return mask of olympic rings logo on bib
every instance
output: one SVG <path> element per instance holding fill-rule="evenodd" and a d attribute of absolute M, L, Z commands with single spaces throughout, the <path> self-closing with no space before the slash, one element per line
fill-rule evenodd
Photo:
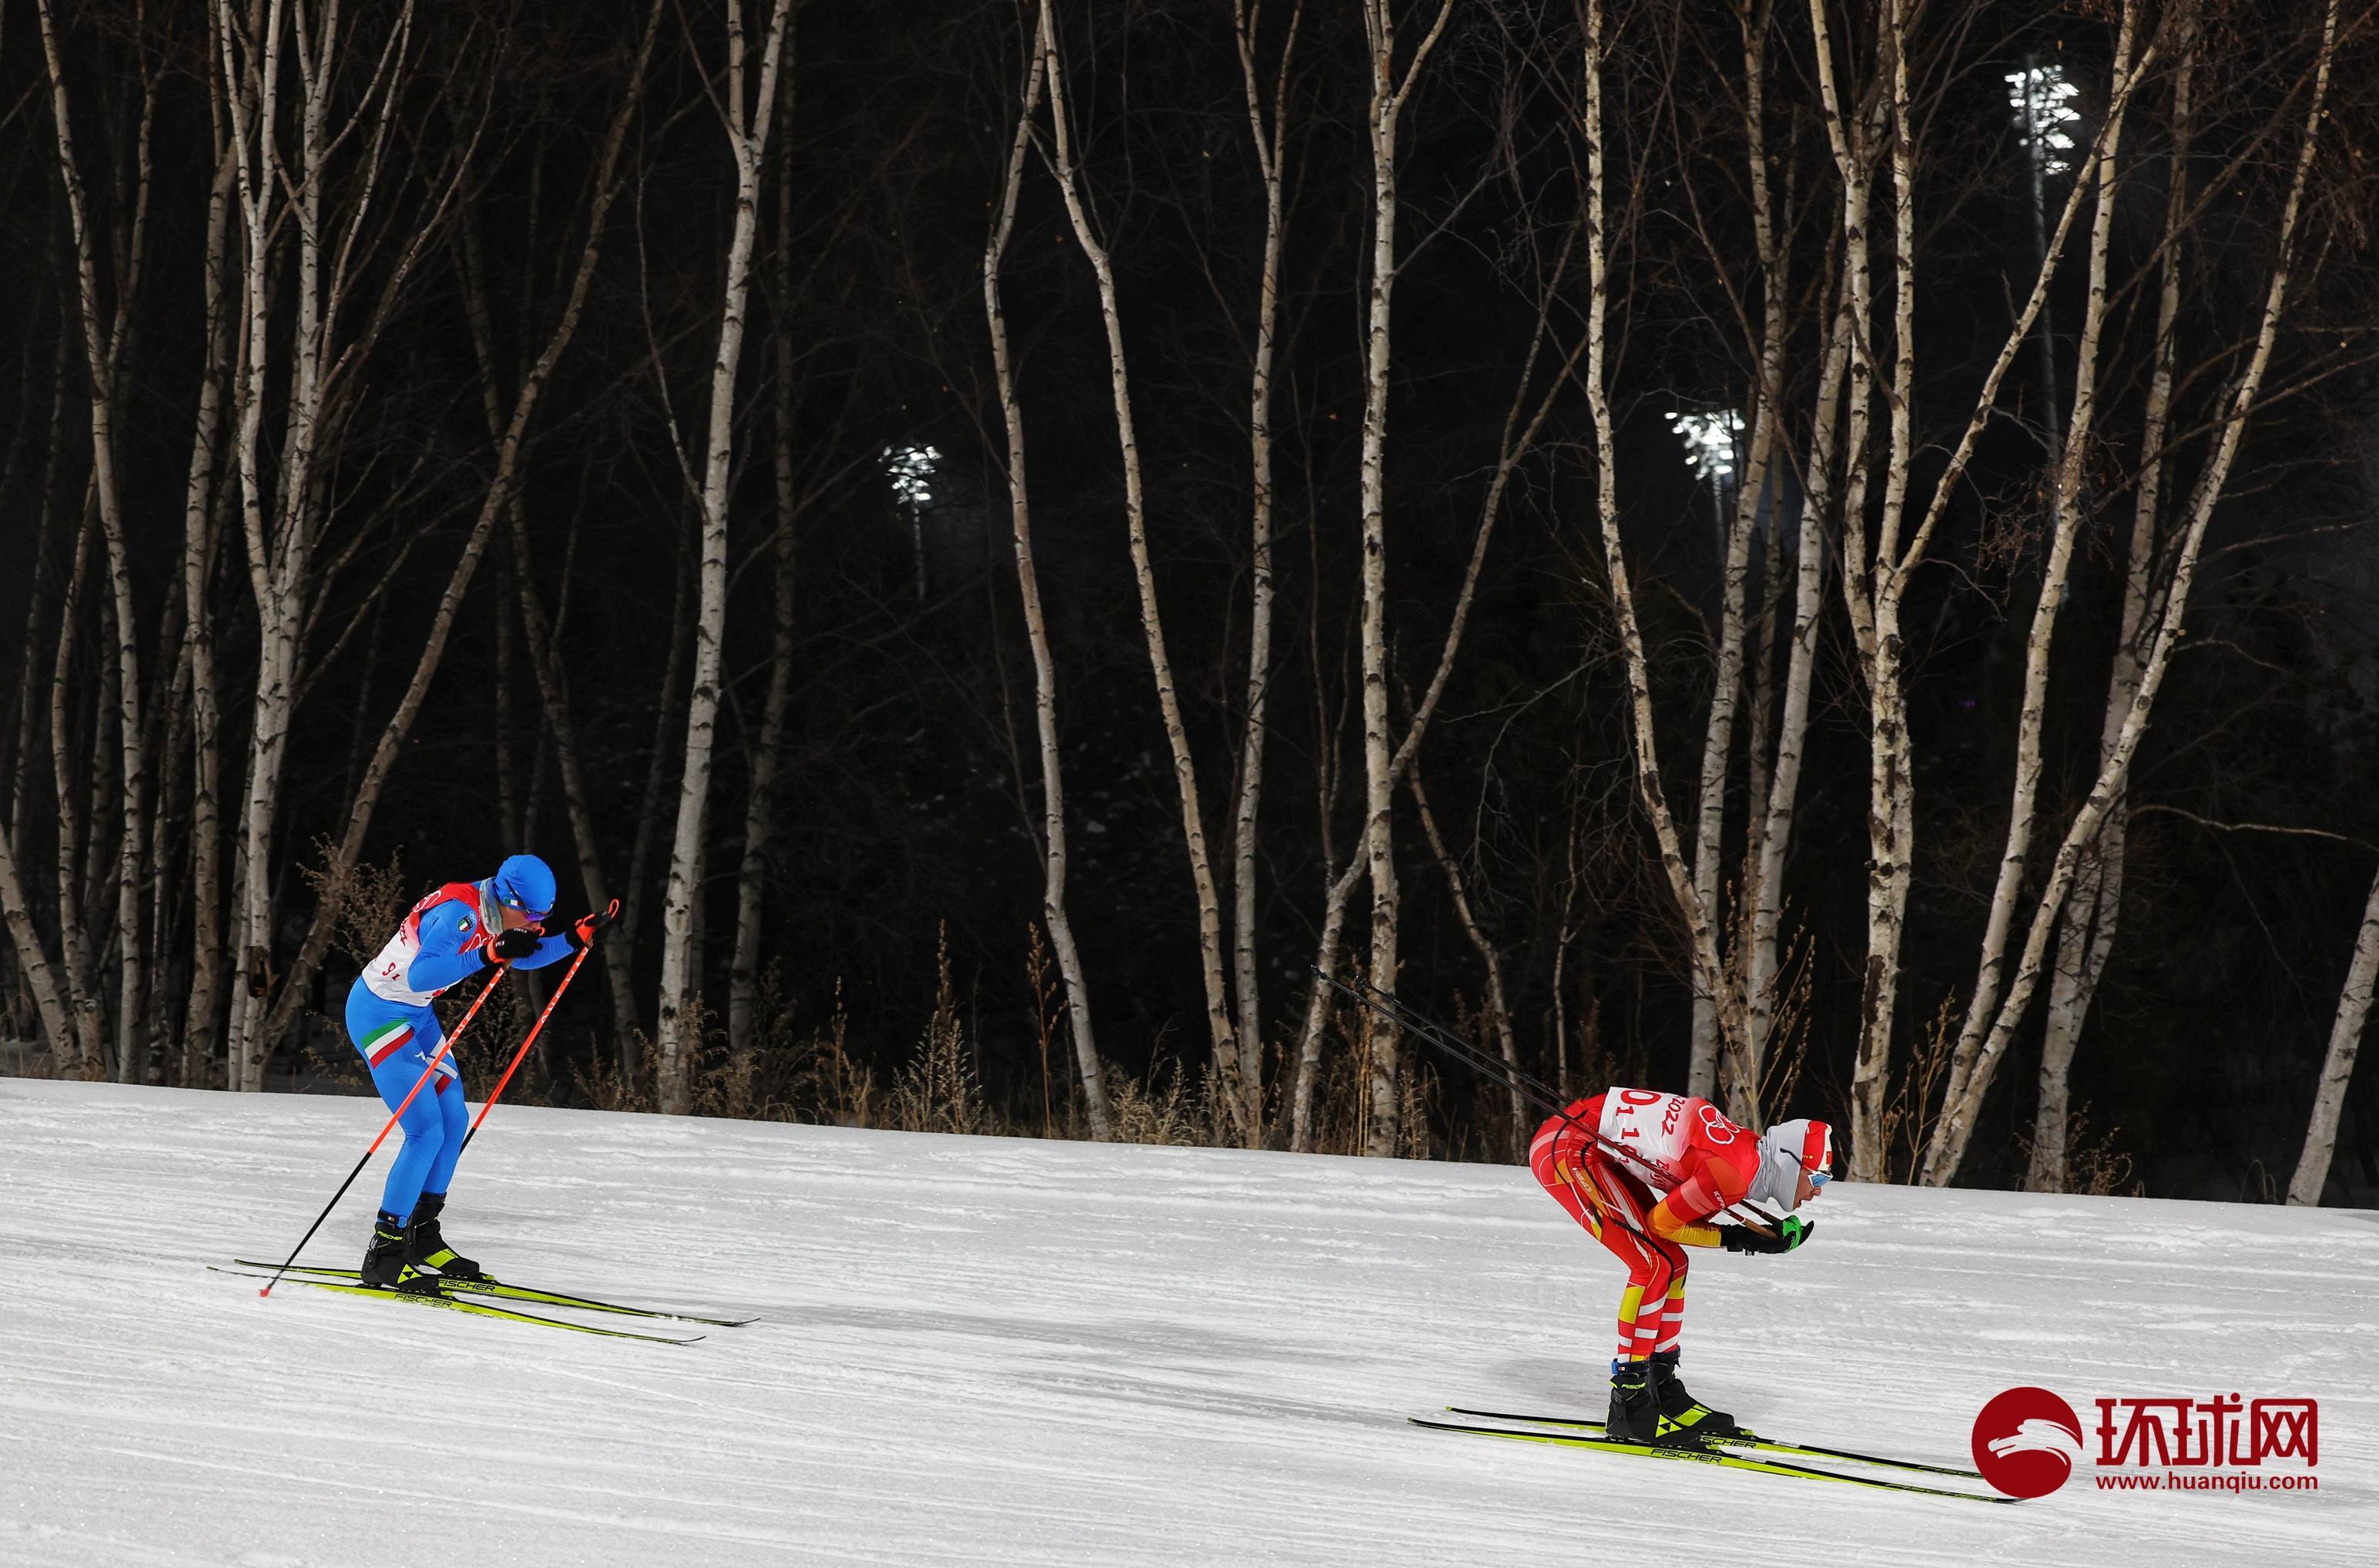
<path fill-rule="evenodd" d="M 1734 1140 L 1736 1130 L 1735 1126 L 1722 1116 L 1714 1105 L 1705 1102 L 1700 1108 L 1698 1115 L 1709 1141 L 1720 1144 L 1730 1143 Z"/>

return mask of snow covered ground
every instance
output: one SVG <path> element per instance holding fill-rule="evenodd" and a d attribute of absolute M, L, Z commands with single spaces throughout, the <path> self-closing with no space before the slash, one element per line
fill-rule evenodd
<path fill-rule="evenodd" d="M 1428 1432 L 1404 1418 L 1447 1404 L 1599 1413 L 1619 1272 L 1517 1169 L 947 1137 L 501 1107 L 462 1168 L 447 1226 L 465 1249 L 517 1281 L 764 1318 L 683 1349 L 630 1344 L 284 1285 L 270 1300 L 206 1261 L 284 1252 L 380 1120 L 373 1102 L 0 1080 L 0 1562 L 11 1564 L 322 1564 L 1574 1563 L 2371 1563 L 2379 1521 L 2379 1213 L 1838 1186 L 1815 1206 L 1818 1236 L 1788 1259 L 1709 1258 L 1695 1269 L 1685 1364 L 1696 1390 L 1774 1434 L 1962 1464 L 1981 1403 L 2012 1383 L 2046 1384 L 2083 1410 L 2096 1393 L 2312 1395 L 2321 1400 L 2319 1492 L 2162 1494 L 2086 1490 L 2000 1508 Z M 385 1149 L 308 1254 L 352 1265 L 384 1172 Z"/>

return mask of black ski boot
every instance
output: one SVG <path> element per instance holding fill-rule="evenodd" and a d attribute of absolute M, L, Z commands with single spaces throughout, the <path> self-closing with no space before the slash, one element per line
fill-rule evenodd
<path fill-rule="evenodd" d="M 361 1265 L 360 1277 L 362 1285 L 378 1288 L 394 1288 L 405 1275 L 411 1239 L 411 1227 L 387 1211 L 378 1212 L 370 1245 Z"/>
<path fill-rule="evenodd" d="M 1711 1408 L 1695 1399 L 1678 1378 L 1680 1351 L 1674 1348 L 1656 1353 L 1650 1359 L 1650 1382 L 1662 1434 L 1701 1441 L 1735 1436 L 1741 1431 L 1732 1416 Z"/>
<path fill-rule="evenodd" d="M 446 1195 L 424 1193 L 419 1197 L 412 1214 L 411 1238 L 406 1259 L 415 1268 L 433 1270 L 440 1277 L 460 1280 L 483 1280 L 489 1277 L 475 1261 L 458 1255 L 444 1242 L 439 1223 Z"/>
<path fill-rule="evenodd" d="M 1611 1381 L 1611 1400 L 1605 1429 L 1608 1438 L 1614 1441 L 1649 1445 L 1660 1441 L 1658 1410 L 1649 1382 L 1649 1363 L 1640 1360 L 1628 1360 L 1613 1372 Z"/>

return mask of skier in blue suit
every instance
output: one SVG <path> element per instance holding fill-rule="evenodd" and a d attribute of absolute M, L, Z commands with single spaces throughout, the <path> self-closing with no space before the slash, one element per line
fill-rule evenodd
<path fill-rule="evenodd" d="M 526 854 L 508 857 L 493 877 L 477 883 L 447 883 L 419 901 L 350 989 L 345 1025 L 383 1100 L 394 1110 L 421 1078 L 441 1043 L 442 1029 L 431 1004 L 435 995 L 493 963 L 526 970 L 544 967 L 588 945 L 607 917 L 591 913 L 552 937 L 541 931 L 557 896 L 554 874 L 541 858 Z M 485 1278 L 478 1265 L 446 1246 L 438 1223 L 467 1129 L 466 1100 L 452 1052 L 438 1061 L 434 1081 L 413 1098 L 400 1117 L 405 1140 L 390 1172 L 361 1274 L 367 1285 L 404 1288 L 409 1265 L 454 1278 Z M 426 1279 L 413 1288 L 435 1290 Z"/>

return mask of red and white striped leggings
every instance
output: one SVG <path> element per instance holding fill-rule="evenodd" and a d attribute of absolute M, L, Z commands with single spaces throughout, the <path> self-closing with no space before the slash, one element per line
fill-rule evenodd
<path fill-rule="evenodd" d="M 1640 1360 L 1677 1345 L 1682 1328 L 1688 1261 L 1685 1247 L 1652 1236 L 1648 1214 L 1658 1200 L 1642 1181 L 1596 1152 L 1587 1128 L 1575 1109 L 1544 1123 L 1533 1139 L 1529 1161 L 1536 1178 L 1564 1209 L 1629 1268 L 1628 1282 L 1623 1294 L 1617 1321 L 1617 1358 Z"/>

